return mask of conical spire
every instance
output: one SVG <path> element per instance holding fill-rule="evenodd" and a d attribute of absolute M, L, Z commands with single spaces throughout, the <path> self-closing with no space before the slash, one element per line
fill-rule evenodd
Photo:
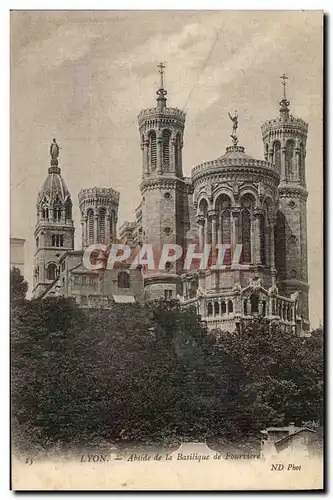
<path fill-rule="evenodd" d="M 282 119 L 287 120 L 289 117 L 289 107 L 290 103 L 287 98 L 286 91 L 286 80 L 288 80 L 288 77 L 283 73 L 280 78 L 281 78 L 282 82 L 283 90 L 283 94 L 282 99 L 279 104 L 280 104 L 280 115 Z"/>
<path fill-rule="evenodd" d="M 157 92 L 157 107 L 161 109 L 166 107 L 166 98 L 167 92 L 164 88 L 164 80 L 163 82 L 164 69 L 167 67 L 161 62 L 157 67 L 159 68 L 160 78 L 160 87 Z"/>

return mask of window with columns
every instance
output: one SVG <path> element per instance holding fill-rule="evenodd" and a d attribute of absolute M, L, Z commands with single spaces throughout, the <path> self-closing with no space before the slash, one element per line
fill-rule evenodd
<path fill-rule="evenodd" d="M 67 199 L 65 205 L 65 216 L 66 220 L 71 220 L 72 218 L 72 203 L 70 199 Z"/>
<path fill-rule="evenodd" d="M 99 209 L 98 218 L 98 241 L 101 243 L 105 242 L 106 236 L 105 223 L 106 225 L 106 209 L 103 207 Z"/>
<path fill-rule="evenodd" d="M 231 244 L 231 214 L 230 209 L 231 205 L 231 201 L 229 197 L 225 195 L 220 195 L 216 202 L 216 210 L 219 224 L 218 226 L 220 230 L 219 234 L 221 241 L 218 243 L 227 244 Z"/>
<path fill-rule="evenodd" d="M 64 245 L 64 236 L 62 235 L 52 235 L 51 240 L 51 245 L 57 247 L 63 247 Z"/>
<path fill-rule="evenodd" d="M 292 180 L 294 177 L 294 151 L 295 145 L 294 141 L 290 140 L 288 140 L 286 144 L 286 154 L 285 152 L 286 158 L 286 173 L 287 179 Z"/>
<path fill-rule="evenodd" d="M 171 133 L 169 130 L 165 129 L 162 133 L 162 152 L 163 164 L 163 168 L 166 172 L 170 170 L 170 147 Z"/>
<path fill-rule="evenodd" d="M 252 233 L 252 229 L 251 225 L 254 206 L 254 201 L 252 195 L 244 195 L 241 201 L 241 209 L 240 226 L 242 249 L 242 263 L 251 263 L 252 258 L 251 245 Z"/>
<path fill-rule="evenodd" d="M 215 205 L 217 222 L 216 220 L 217 239 L 216 240 L 218 244 L 231 244 L 231 200 L 227 195 L 223 194 L 217 198 Z M 227 265 L 231 263 L 231 249 L 226 249 L 223 263 Z"/>
<path fill-rule="evenodd" d="M 274 265 L 274 258 L 272 262 L 272 253 L 274 245 L 274 232 L 271 226 L 271 219 L 273 211 L 273 201 L 269 198 L 264 201 L 263 207 L 263 227 L 261 233 L 261 245 L 263 256 L 264 258 L 260 261 L 265 265 Z"/>
<path fill-rule="evenodd" d="M 92 209 L 88 209 L 87 214 L 88 233 L 88 244 L 92 244 L 94 240 L 94 212 Z"/>
<path fill-rule="evenodd" d="M 54 220 L 59 221 L 61 220 L 61 213 L 62 205 L 58 195 L 57 195 L 53 205 L 53 216 Z"/>
<path fill-rule="evenodd" d="M 175 159 L 175 168 L 178 173 L 180 172 L 181 166 L 181 134 L 179 133 L 177 133 L 175 144 L 175 153 L 174 151 Z"/>
<path fill-rule="evenodd" d="M 280 169 L 281 169 L 281 143 L 278 141 L 276 141 L 273 146 L 273 161 L 276 166 Z"/>
<path fill-rule="evenodd" d="M 149 134 L 148 158 L 148 161 L 149 169 L 154 170 L 156 169 L 157 161 L 157 149 L 156 142 L 157 144 L 156 137 L 156 132 L 152 130 Z"/>

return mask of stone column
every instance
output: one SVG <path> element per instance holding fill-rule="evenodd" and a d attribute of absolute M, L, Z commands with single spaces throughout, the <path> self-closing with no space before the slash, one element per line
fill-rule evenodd
<path fill-rule="evenodd" d="M 105 233 L 106 237 L 106 244 L 108 244 L 110 243 L 111 235 L 111 215 L 109 214 L 107 214 L 106 219 L 106 229 Z"/>
<path fill-rule="evenodd" d="M 286 181 L 286 148 L 285 143 L 284 141 L 281 147 L 281 182 Z"/>
<path fill-rule="evenodd" d="M 163 151 L 162 150 L 162 140 L 161 131 L 157 131 L 157 139 L 156 137 L 157 145 L 157 173 L 160 174 L 162 173 L 163 167 L 163 159 L 162 155 Z"/>
<path fill-rule="evenodd" d="M 258 314 L 261 316 L 263 312 L 263 305 L 262 300 L 259 300 L 258 303 Z"/>
<path fill-rule="evenodd" d="M 83 249 L 85 246 L 85 227 L 84 218 L 81 218 L 81 243 Z"/>
<path fill-rule="evenodd" d="M 178 174 L 176 167 L 177 167 L 175 159 L 175 147 L 176 141 L 175 137 L 172 137 L 170 143 L 170 171 L 176 175 Z"/>
<path fill-rule="evenodd" d="M 270 229 L 269 240 L 270 244 L 269 245 L 269 265 L 271 269 L 275 269 L 275 235 L 274 231 L 276 222 L 276 218 L 274 217 L 270 219 L 270 224 L 269 231 Z"/>
<path fill-rule="evenodd" d="M 84 246 L 88 246 L 88 217 L 86 216 L 83 217 L 84 223 L 84 231 L 82 245 Z"/>
<path fill-rule="evenodd" d="M 143 154 L 142 160 L 143 162 L 143 173 L 145 174 L 149 173 L 148 156 L 149 141 L 147 140 L 143 140 L 141 147 Z"/>
<path fill-rule="evenodd" d="M 205 217 L 201 216 L 197 219 L 198 227 L 198 232 L 199 246 L 199 250 L 201 251 L 203 250 L 204 240 L 204 218 Z"/>
<path fill-rule="evenodd" d="M 217 242 L 218 244 L 222 244 L 222 215 L 219 213 L 217 216 Z"/>
<path fill-rule="evenodd" d="M 273 163 L 273 148 L 270 148 L 269 150 L 269 154 L 268 159 L 269 163 Z"/>
<path fill-rule="evenodd" d="M 231 227 L 231 244 L 232 252 L 233 252 L 235 247 L 237 243 L 241 243 L 240 224 L 240 219 L 241 213 L 239 208 L 234 208 L 233 210 L 232 208 Z"/>
<path fill-rule="evenodd" d="M 300 150 L 298 141 L 294 150 L 295 154 L 295 156 L 293 166 L 293 179 L 297 181 L 300 181 L 301 179 L 301 171 L 300 164 L 301 166 L 300 155 Z"/>
<path fill-rule="evenodd" d="M 217 222 L 216 215 L 215 211 L 213 211 L 209 214 L 211 218 L 212 231 L 211 242 L 213 250 L 215 250 L 215 249 L 217 242 Z"/>
<path fill-rule="evenodd" d="M 208 227 L 209 222 L 208 215 L 206 215 L 204 221 L 204 244 L 208 244 L 209 242 L 208 234 L 208 230 L 209 226 Z"/>

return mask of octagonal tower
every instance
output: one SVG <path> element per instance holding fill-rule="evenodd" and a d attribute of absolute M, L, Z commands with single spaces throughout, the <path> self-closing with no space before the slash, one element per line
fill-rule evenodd
<path fill-rule="evenodd" d="M 152 244 L 157 256 L 164 244 L 184 244 L 185 231 L 188 225 L 185 207 L 187 202 L 189 186 L 183 177 L 182 164 L 182 158 L 183 138 L 185 122 L 185 113 L 179 109 L 167 107 L 167 92 L 164 88 L 163 76 L 165 67 L 162 63 L 158 66 L 160 71 L 160 87 L 157 93 L 157 102 L 156 107 L 142 110 L 138 116 L 142 153 L 142 181 L 140 187 L 142 198 L 142 235 L 143 244 Z M 145 290 L 147 298 L 174 297 L 180 292 L 180 284 L 181 262 L 169 265 L 165 270 L 155 269 L 145 273 Z"/>
<path fill-rule="evenodd" d="M 275 236 L 276 242 L 276 264 L 279 289 L 284 295 L 289 296 L 295 292 L 299 292 L 299 306 L 297 314 L 301 329 L 307 331 L 309 327 L 308 294 L 309 289 L 308 280 L 307 231 L 307 199 L 308 193 L 306 187 L 305 164 L 308 124 L 301 119 L 295 117 L 290 113 L 289 104 L 286 94 L 286 76 L 282 74 L 283 90 L 283 96 L 280 102 L 280 117 L 266 121 L 262 126 L 262 135 L 266 160 L 271 164 L 274 164 L 280 173 L 280 182 L 278 190 L 279 198 L 279 209 L 277 215 L 276 232 Z"/>
<path fill-rule="evenodd" d="M 61 170 L 58 159 L 60 148 L 54 138 L 50 148 L 50 154 L 51 158 L 47 176 L 38 194 L 37 203 L 37 221 L 34 232 L 36 248 L 34 261 L 33 286 L 33 297 L 40 297 L 51 285 L 57 278 L 59 271 L 59 260 L 64 253 L 74 248 L 74 225 L 72 215 L 72 206 L 71 195 L 61 174 Z"/>
<path fill-rule="evenodd" d="M 111 188 L 92 187 L 94 188 L 82 189 L 78 196 L 81 215 L 82 235 L 82 249 L 95 243 L 108 244 L 116 240 L 119 198 L 119 193 Z"/>

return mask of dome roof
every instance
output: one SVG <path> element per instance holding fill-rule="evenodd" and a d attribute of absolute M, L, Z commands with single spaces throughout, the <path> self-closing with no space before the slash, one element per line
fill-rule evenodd
<path fill-rule="evenodd" d="M 213 175 L 218 171 L 228 170 L 232 169 L 239 173 L 243 169 L 255 169 L 259 171 L 258 169 L 265 169 L 265 173 L 272 172 L 275 176 L 279 176 L 278 168 L 275 165 L 264 160 L 258 160 L 245 153 L 244 147 L 235 145 L 226 148 L 225 154 L 214 160 L 206 162 L 197 166 L 192 169 L 192 181 L 203 176 Z"/>
<path fill-rule="evenodd" d="M 44 182 L 40 191 L 38 195 L 38 200 L 44 199 L 45 197 L 50 200 L 52 200 L 58 196 L 61 201 L 65 201 L 67 197 L 71 195 L 65 183 L 65 182 L 60 173 L 50 172 L 51 169 L 49 169 L 49 173 Z"/>
<path fill-rule="evenodd" d="M 217 159 L 220 160 L 236 159 L 245 160 L 253 160 L 253 158 L 245 153 L 245 151 L 244 147 L 240 146 L 231 146 L 226 148 L 226 153 Z"/>

